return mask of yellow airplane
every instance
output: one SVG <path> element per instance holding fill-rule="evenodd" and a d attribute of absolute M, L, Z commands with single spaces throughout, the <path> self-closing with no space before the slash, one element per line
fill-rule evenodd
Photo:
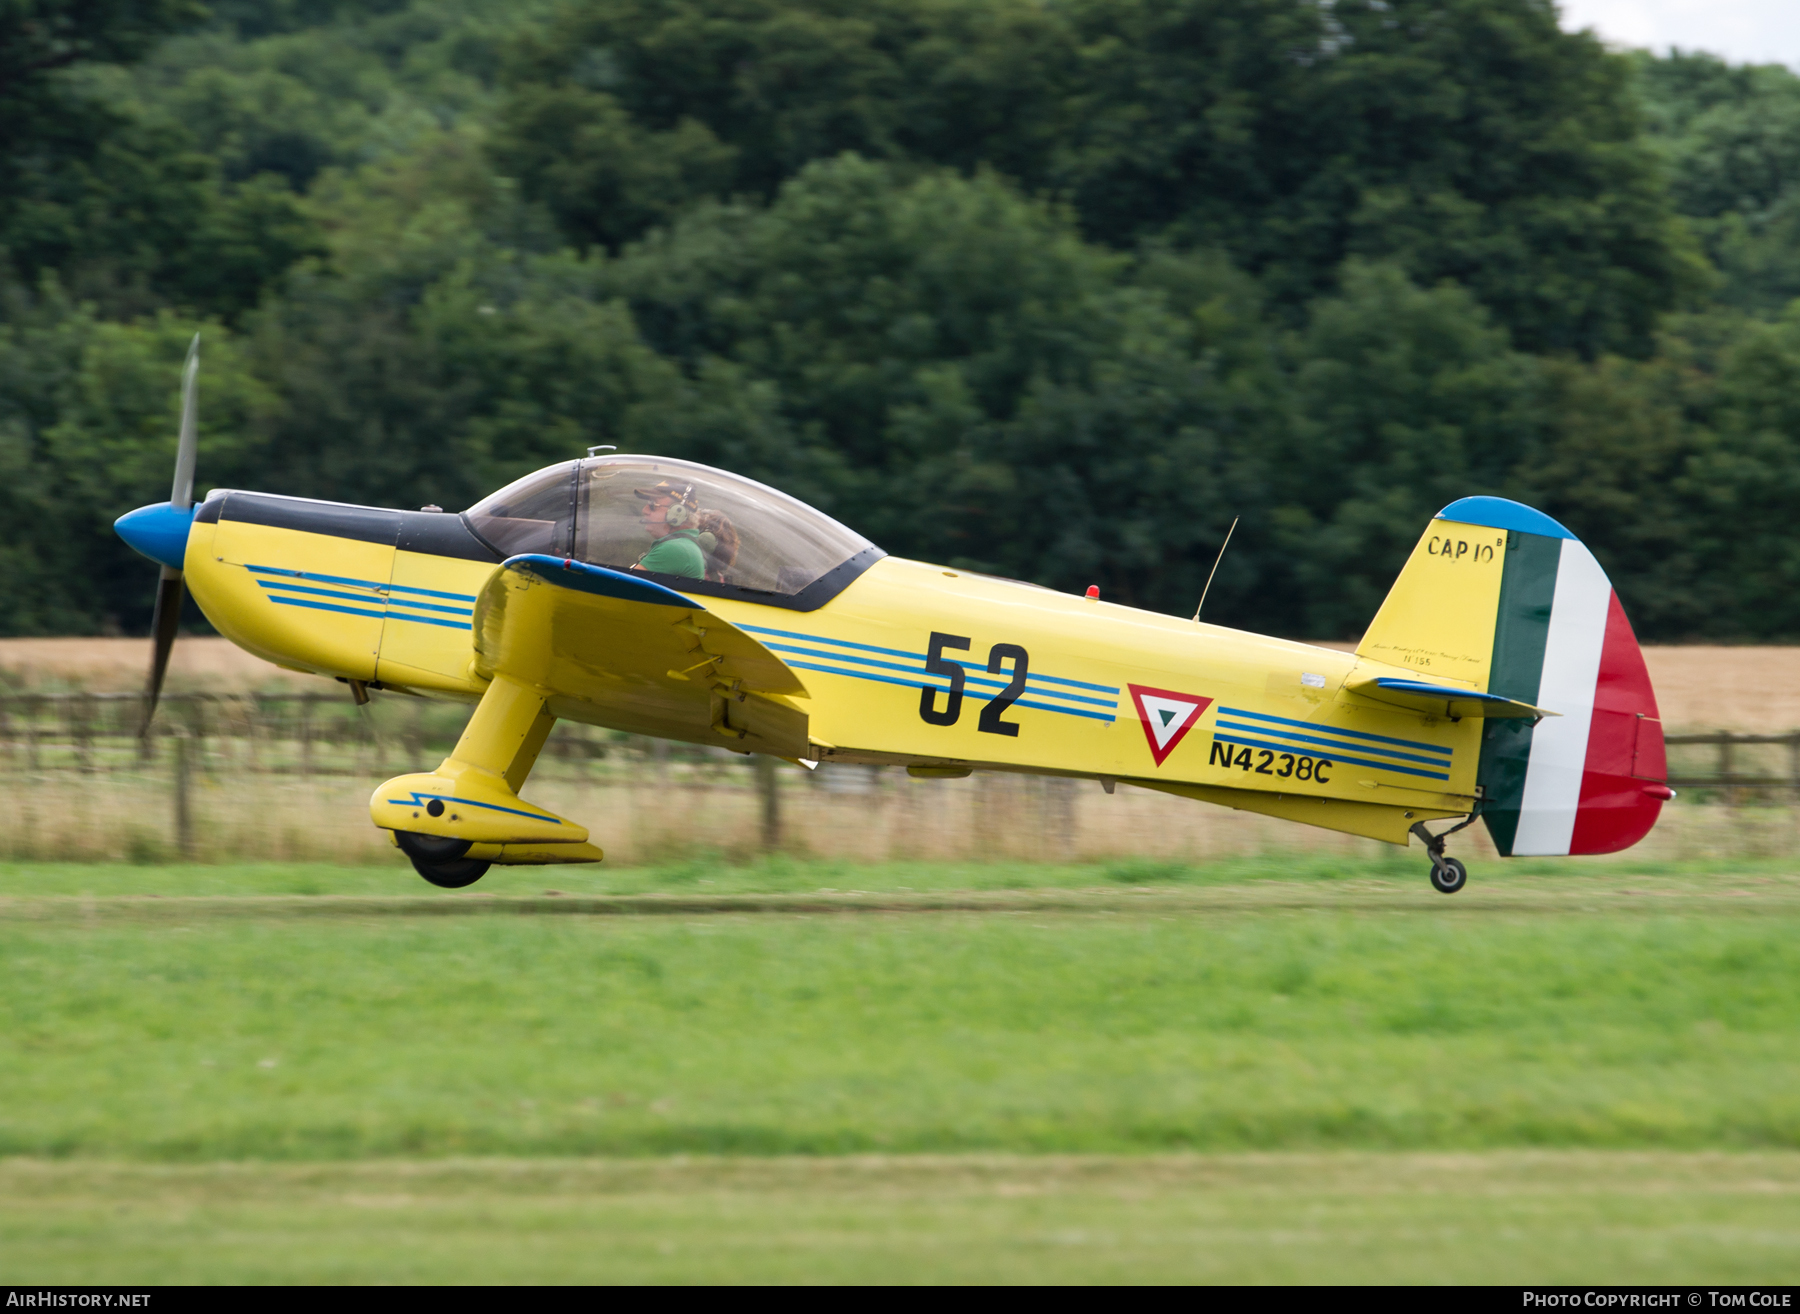
<path fill-rule="evenodd" d="M 520 797 L 531 768 L 557 718 L 795 761 L 899 765 L 928 778 L 992 769 L 1120 782 L 1401 845 L 1420 837 L 1438 891 L 1462 889 L 1465 865 L 1445 853 L 1444 836 L 1482 819 L 1503 856 L 1620 851 L 1646 835 L 1670 797 L 1656 700 L 1634 635 L 1604 572 L 1586 547 L 1547 515 L 1498 497 L 1465 497 L 1433 518 L 1354 654 L 1246 633 L 990 576 L 892 557 L 844 525 L 773 488 L 715 468 L 657 456 L 595 452 L 524 477 L 459 514 L 391 510 L 219 488 L 194 505 L 193 354 L 172 499 L 121 516 L 116 531 L 162 568 L 147 707 L 154 712 L 185 586 L 220 633 L 278 666 L 344 680 L 360 702 L 377 688 L 475 704 L 457 747 L 434 771 L 400 776 L 375 789 L 369 811 L 430 883 L 458 889 L 497 865 L 601 861 L 585 827 Z"/>

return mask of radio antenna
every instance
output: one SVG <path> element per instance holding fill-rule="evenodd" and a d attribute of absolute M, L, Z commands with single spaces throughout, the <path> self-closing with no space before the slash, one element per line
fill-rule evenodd
<path fill-rule="evenodd" d="M 1201 596 L 1200 600 L 1193 618 L 1193 623 L 1198 623 L 1201 612 L 1214 577 L 1240 517 L 1234 517 L 1233 521 L 1222 544 Z"/>

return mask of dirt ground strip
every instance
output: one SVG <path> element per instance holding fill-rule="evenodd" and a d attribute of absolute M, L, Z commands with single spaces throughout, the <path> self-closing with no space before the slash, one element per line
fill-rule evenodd
<path fill-rule="evenodd" d="M 12 1281 L 465 1281 L 1302 1282 L 1791 1282 L 1800 1268 L 1800 1154 L 1504 1151 L 1456 1154 L 1371 1153 L 1097 1156 L 856 1156 L 824 1158 L 487 1159 L 177 1166 L 41 1160 L 0 1161 L 0 1232 Z"/>
<path fill-rule="evenodd" d="M 1453 916 L 1595 913 L 1626 914 L 1791 915 L 1800 909 L 1800 875 L 1650 876 L 1611 872 L 1588 879 L 1522 877 L 1471 884 L 1455 896 L 1438 895 L 1420 881 L 1365 879 L 1329 883 L 1268 881 L 1214 886 L 927 892 L 839 891 L 810 894 L 566 894 L 551 890 L 530 894 L 431 891 L 407 895 L 0 896 L 0 921 L 183 923 L 192 920 L 386 917 L 819 915 L 1060 913 L 1065 914 L 1186 915 L 1303 910 Z"/>

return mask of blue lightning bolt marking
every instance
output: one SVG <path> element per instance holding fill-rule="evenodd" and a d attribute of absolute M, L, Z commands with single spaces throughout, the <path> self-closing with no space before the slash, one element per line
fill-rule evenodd
<path fill-rule="evenodd" d="M 425 801 L 434 799 L 448 803 L 483 808 L 563 825 L 563 820 L 550 814 L 510 808 L 461 797 L 421 793 L 415 790 L 408 799 L 391 798 L 386 800 L 389 804 L 401 806 L 423 806 Z"/>

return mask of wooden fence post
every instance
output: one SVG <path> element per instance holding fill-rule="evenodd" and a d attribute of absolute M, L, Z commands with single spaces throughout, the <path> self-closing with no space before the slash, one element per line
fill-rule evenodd
<path fill-rule="evenodd" d="M 774 853 L 781 845 L 781 823 L 779 789 L 775 758 L 764 754 L 756 754 L 753 759 L 756 783 L 761 805 L 761 844 L 764 851 Z"/>
<path fill-rule="evenodd" d="M 300 749 L 300 770 L 303 777 L 312 776 L 313 756 L 313 730 L 312 715 L 315 698 L 311 693 L 302 695 L 300 705 L 300 723 L 299 727 Z"/>
<path fill-rule="evenodd" d="M 175 756 L 173 776 L 173 812 L 177 851 L 184 860 L 191 860 L 194 855 L 194 839 L 191 797 L 194 739 L 183 727 L 175 731 Z"/>
<path fill-rule="evenodd" d="M 1041 783 L 1044 793 L 1045 814 L 1042 832 L 1053 860 L 1068 861 L 1074 856 L 1076 835 L 1076 780 L 1064 777 L 1043 777 Z"/>
<path fill-rule="evenodd" d="M 145 714 L 149 711 L 148 699 L 146 695 L 138 698 L 135 703 L 135 729 L 144 730 L 137 737 L 135 752 L 137 763 L 142 767 L 146 767 L 154 760 L 156 749 L 156 737 L 144 723 Z M 126 710 L 124 715 L 133 716 L 132 710 Z"/>
<path fill-rule="evenodd" d="M 237 704 L 242 709 L 244 724 L 245 760 L 247 769 L 252 772 L 259 770 L 259 751 L 262 734 L 262 705 L 253 695 Z"/>

